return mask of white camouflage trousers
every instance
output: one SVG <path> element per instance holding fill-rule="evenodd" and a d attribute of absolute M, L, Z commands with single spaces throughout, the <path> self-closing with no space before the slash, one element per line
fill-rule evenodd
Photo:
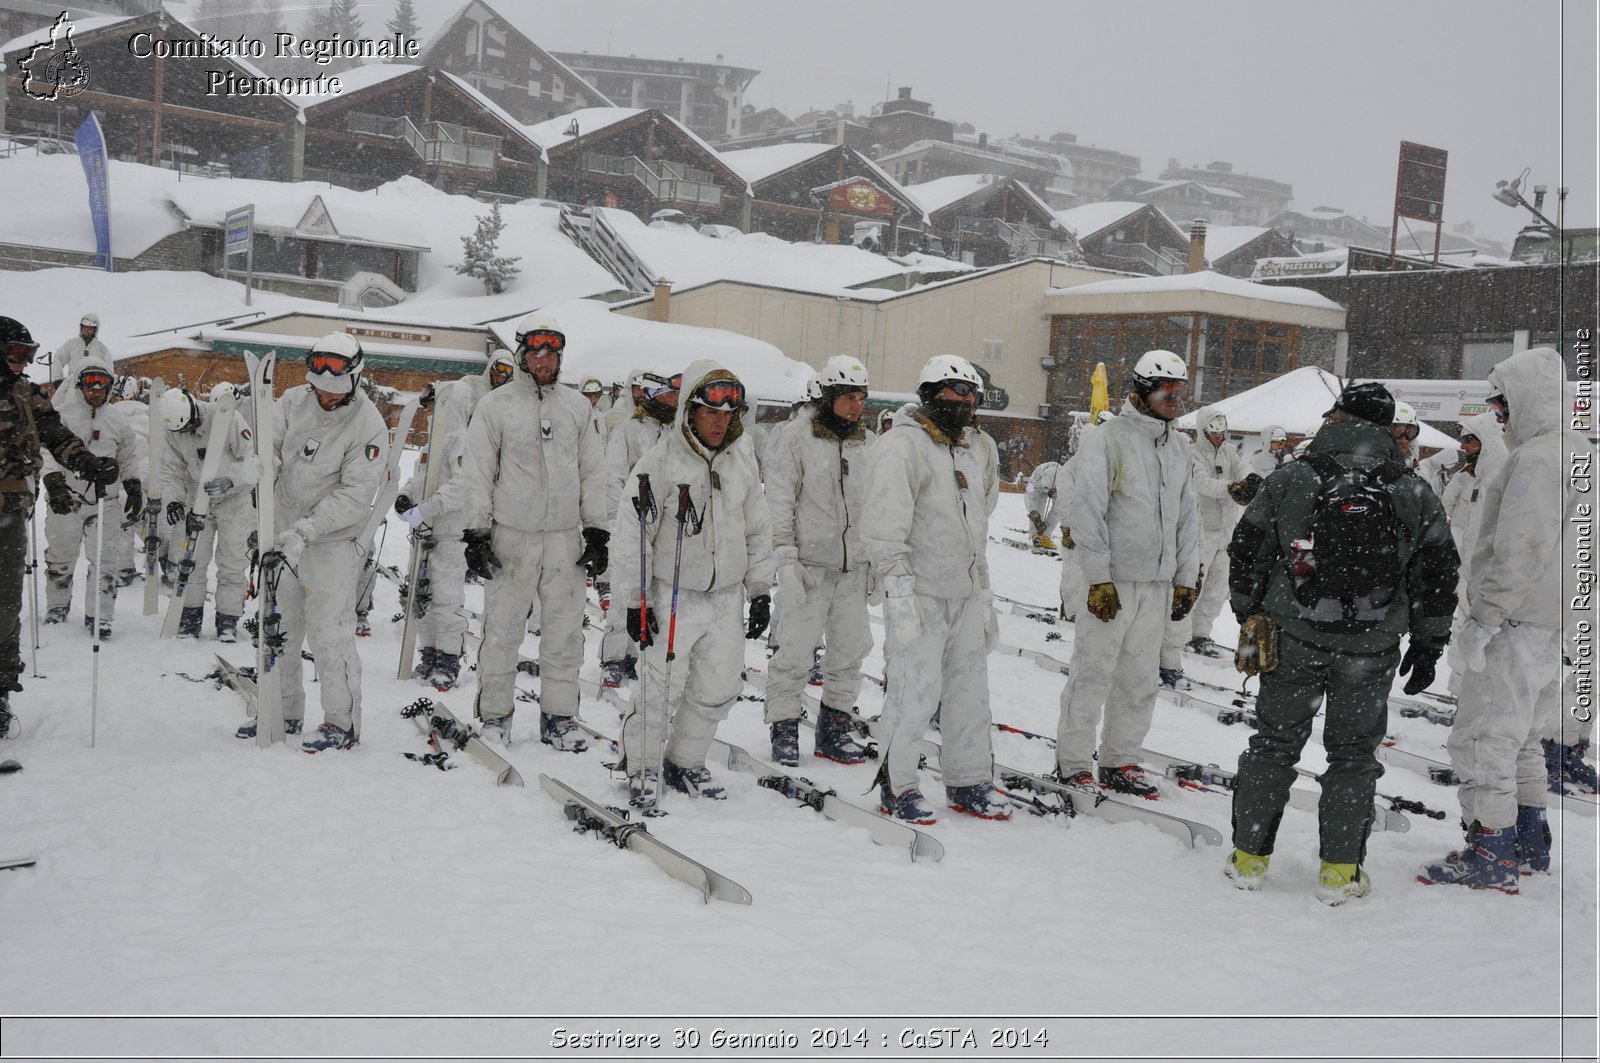
<path fill-rule="evenodd" d="M 216 590 L 214 602 L 216 614 L 238 617 L 243 608 L 249 534 L 257 529 L 257 514 L 248 491 L 237 496 L 215 501 L 210 506 L 212 534 L 202 535 L 197 543 L 194 557 L 195 567 L 183 599 L 184 608 L 204 606 L 207 584 L 205 574 L 214 554 L 216 562 Z"/>
<path fill-rule="evenodd" d="M 1559 708 L 1561 681 L 1560 630 L 1506 622 L 1486 646 L 1487 668 L 1467 676 L 1447 745 L 1452 767 L 1461 780 L 1459 794 L 1464 821 L 1498 829 L 1515 825 L 1518 806 L 1546 807 L 1547 775 L 1541 742 Z"/>
<path fill-rule="evenodd" d="M 95 599 L 93 592 L 97 529 L 95 520 L 96 506 L 88 505 L 68 514 L 45 513 L 46 602 L 49 609 L 70 604 L 74 575 L 80 552 L 86 556 L 87 564 L 83 605 L 86 617 L 94 615 Z M 119 495 L 104 500 L 105 527 L 101 565 L 99 617 L 102 621 L 112 621 L 117 593 L 115 577 L 120 570 L 133 565 L 133 539 L 119 529 L 123 514 L 123 498 Z"/>
<path fill-rule="evenodd" d="M 659 628 L 645 652 L 640 684 L 635 688 L 633 709 L 623 722 L 624 753 L 631 772 L 643 767 L 658 768 L 661 736 L 671 722 L 664 758 L 681 768 L 702 768 L 719 723 L 728 716 L 743 686 L 744 650 L 744 589 L 740 584 L 707 593 L 680 589 L 669 690 L 666 655 L 670 623 L 671 583 L 657 579 L 651 585 L 651 607 Z"/>
<path fill-rule="evenodd" d="M 298 563 L 299 574 L 284 568 L 277 590 L 277 603 L 286 640 L 285 651 L 276 664 L 281 671 L 282 704 L 284 720 L 304 719 L 306 702 L 300 646 L 307 645 L 314 659 L 324 721 L 359 735 L 361 710 L 361 666 L 354 630 L 354 606 L 362 564 L 355 541 L 347 539 L 307 544 Z"/>
<path fill-rule="evenodd" d="M 1200 562 L 1203 574 L 1199 598 L 1188 620 L 1190 629 L 1188 638 L 1210 637 L 1216 621 L 1229 597 L 1229 584 L 1230 563 L 1227 551 L 1228 540 L 1225 536 L 1211 550 L 1202 545 Z"/>
<path fill-rule="evenodd" d="M 515 707 L 515 676 L 520 646 L 529 624 L 528 613 L 535 602 L 539 603 L 539 671 L 541 711 L 556 716 L 577 715 L 580 698 L 578 676 L 584 646 L 582 627 L 586 581 L 584 570 L 577 565 L 582 536 L 576 528 L 557 531 L 528 532 L 495 523 L 492 530 L 492 550 L 503 566 L 484 582 L 485 609 L 482 644 L 479 651 L 477 707 L 480 718 L 493 719 L 511 714 Z"/>
<path fill-rule="evenodd" d="M 939 711 L 942 746 L 939 759 L 946 789 L 993 782 L 993 762 L 987 660 L 986 618 L 990 607 L 986 598 L 951 599 L 914 594 L 922 635 L 908 645 L 893 645 L 887 655 L 887 692 L 882 716 L 889 735 L 885 755 L 891 792 L 898 796 L 918 787 L 919 741 L 924 738 L 935 711 Z"/>
<path fill-rule="evenodd" d="M 1170 617 L 1172 590 L 1170 582 L 1115 582 L 1121 609 L 1110 621 L 1101 621 L 1088 612 L 1086 587 L 1076 600 L 1075 644 L 1068 677 L 1060 697 L 1057 760 L 1064 776 L 1095 769 L 1096 731 L 1100 731 L 1099 766 L 1110 768 L 1139 763 L 1153 715 L 1159 679 L 1151 663 L 1157 656 Z"/>
<path fill-rule="evenodd" d="M 867 573 L 864 565 L 847 573 L 808 565 L 807 575 L 812 582 L 799 606 L 780 596 L 777 604 L 782 623 L 782 639 L 769 662 L 765 723 L 801 718 L 804 702 L 803 693 L 808 681 L 819 636 L 825 636 L 826 643 L 821 663 L 824 679 L 821 703 L 836 709 L 854 708 L 862 683 L 861 665 L 873 645 L 866 600 Z"/>

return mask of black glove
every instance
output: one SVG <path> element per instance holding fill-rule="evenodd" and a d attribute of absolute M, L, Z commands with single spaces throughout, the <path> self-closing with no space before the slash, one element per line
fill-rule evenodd
<path fill-rule="evenodd" d="M 469 567 L 480 574 L 483 579 L 492 579 L 496 571 L 502 567 L 502 563 L 494 553 L 491 544 L 491 529 L 470 529 L 463 532 L 466 560 Z"/>
<path fill-rule="evenodd" d="M 205 528 L 205 516 L 189 511 L 185 523 L 185 533 L 191 539 L 199 536 Z"/>
<path fill-rule="evenodd" d="M 57 470 L 44 476 L 43 483 L 46 493 L 48 506 L 51 512 L 60 515 L 66 515 L 74 512 L 77 507 L 75 495 L 67 485 L 65 474 Z"/>
<path fill-rule="evenodd" d="M 92 485 L 109 486 L 117 481 L 119 469 L 115 457 L 88 454 L 79 460 L 77 472 L 78 476 Z"/>
<path fill-rule="evenodd" d="M 174 500 L 167 503 L 165 513 L 166 524 L 173 526 L 184 520 L 186 508 L 182 501 Z"/>
<path fill-rule="evenodd" d="M 584 567 L 589 577 L 594 578 L 605 571 L 608 565 L 608 544 L 610 532 L 600 528 L 589 527 L 582 530 L 585 546 L 576 563 Z"/>
<path fill-rule="evenodd" d="M 1415 695 L 1429 687 L 1434 681 L 1436 674 L 1436 664 L 1443 652 L 1442 646 L 1411 641 L 1399 667 L 1399 675 L 1411 675 L 1403 688 L 1403 692 L 1408 695 Z"/>
<path fill-rule="evenodd" d="M 641 610 L 637 608 L 631 608 L 627 610 L 626 629 L 630 639 L 634 644 L 643 647 L 647 647 L 653 644 L 653 635 L 658 632 L 658 627 L 653 609 L 646 608 L 643 613 L 645 623 L 641 637 Z"/>
<path fill-rule="evenodd" d="M 768 629 L 770 622 L 771 600 L 769 595 L 763 594 L 752 598 L 749 603 L 748 623 L 745 637 L 749 640 L 759 639 Z"/>
<path fill-rule="evenodd" d="M 394 512 L 397 514 L 402 514 L 415 507 L 415 503 L 410 499 L 408 495 L 402 493 L 397 496 L 394 503 Z"/>
<path fill-rule="evenodd" d="M 124 509 L 125 519 L 131 521 L 138 518 L 144 509 L 144 500 L 141 481 L 134 479 L 127 479 L 122 482 L 125 494 L 125 505 Z"/>

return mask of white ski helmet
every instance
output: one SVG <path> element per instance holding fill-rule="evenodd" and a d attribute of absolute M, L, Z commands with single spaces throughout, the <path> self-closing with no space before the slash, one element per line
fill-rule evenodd
<path fill-rule="evenodd" d="M 978 389 L 979 403 L 982 401 L 982 380 L 970 362 L 958 356 L 950 355 L 937 355 L 926 361 L 919 374 L 919 391 L 930 386 L 936 386 L 948 381 L 958 381 L 965 382 Z"/>
<path fill-rule="evenodd" d="M 306 356 L 307 382 L 319 390 L 332 394 L 352 394 L 357 386 L 364 359 L 364 353 L 358 341 L 347 332 L 338 331 L 327 334 L 312 345 Z"/>
<path fill-rule="evenodd" d="M 226 397 L 237 399 L 239 395 L 238 386 L 230 382 L 224 381 L 214 385 L 209 394 L 209 401 L 215 403 Z"/>
<path fill-rule="evenodd" d="M 856 357 L 845 355 L 838 355 L 828 359 L 817 379 L 823 389 L 833 387 L 848 390 L 867 390 L 869 385 L 868 371 Z"/>
<path fill-rule="evenodd" d="M 80 327 L 92 327 L 98 330 L 101 324 L 100 319 L 97 314 L 90 312 L 83 315 L 80 319 Z"/>
<path fill-rule="evenodd" d="M 584 380 L 579 389 L 580 393 L 586 395 L 599 395 L 604 389 L 602 383 L 596 378 L 591 377 Z"/>
<path fill-rule="evenodd" d="M 1287 435 L 1285 429 L 1279 426 L 1269 426 L 1263 433 L 1264 438 L 1270 443 L 1287 441 Z"/>
<path fill-rule="evenodd" d="M 551 351 L 559 356 L 563 356 L 566 339 L 564 330 L 553 316 L 539 312 L 535 312 L 526 315 L 518 320 L 513 327 L 517 361 L 520 368 L 529 373 L 526 356 L 529 350 Z"/>
<path fill-rule="evenodd" d="M 1225 414 L 1217 413 L 1209 417 L 1202 429 L 1206 435 L 1221 435 L 1226 433 L 1228 424 Z"/>
<path fill-rule="evenodd" d="M 1420 425 L 1419 421 L 1414 409 L 1408 403 L 1396 399 L 1394 410 L 1392 426 L 1409 425 Z"/>
<path fill-rule="evenodd" d="M 191 430 L 198 426 L 200 419 L 200 411 L 194 398 L 183 388 L 169 388 L 164 391 L 160 400 L 159 410 L 164 428 L 168 431 L 179 432 Z"/>
<path fill-rule="evenodd" d="M 1147 352 L 1138 359 L 1133 371 L 1133 379 L 1136 391 L 1141 397 L 1146 396 L 1158 386 L 1158 382 L 1164 380 L 1188 381 L 1186 363 L 1182 357 L 1169 350 L 1156 349 Z"/>
<path fill-rule="evenodd" d="M 113 394 L 117 398 L 123 400 L 138 400 L 143 390 L 139 376 L 126 375 L 118 378 Z"/>

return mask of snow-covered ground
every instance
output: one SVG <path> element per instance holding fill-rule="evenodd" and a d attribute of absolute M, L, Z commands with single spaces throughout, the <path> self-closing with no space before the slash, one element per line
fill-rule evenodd
<path fill-rule="evenodd" d="M 599 748 L 574 757 L 537 743 L 535 705 L 524 704 L 510 756 L 529 786 L 505 789 L 464 755 L 448 773 L 403 758 L 427 747 L 399 709 L 431 690 L 395 679 L 400 633 L 395 585 L 381 579 L 364 658 L 363 742 L 354 752 L 307 757 L 294 745 L 261 750 L 232 736 L 243 715 L 240 698 L 203 680 L 217 654 L 249 664 L 249 646 L 202 641 L 158 641 L 159 617 L 140 616 L 141 586 L 122 592 L 112 640 L 98 654 L 98 714 L 90 713 L 95 664 L 75 599 L 69 624 L 42 628 L 37 673 L 23 675 L 21 738 L 4 746 L 26 769 L 1 781 L 0 856 L 37 855 L 37 867 L 0 875 L 0 1011 L 29 1016 L 553 1016 L 519 1022 L 8 1020 L 5 1054 L 575 1054 L 552 1049 L 551 1030 L 659 1032 L 686 1027 L 795 1032 L 805 1053 L 812 1026 L 869 1032 L 854 1054 L 939 1054 L 900 1046 L 903 1029 L 973 1028 L 983 1054 L 1006 1058 L 1185 1055 L 1554 1057 L 1561 1015 L 1593 1008 L 1597 820 L 1553 813 L 1557 871 L 1512 897 L 1416 884 L 1412 871 L 1459 839 L 1453 791 L 1391 766 L 1379 787 L 1448 811 L 1444 822 L 1411 816 L 1409 832 L 1374 834 L 1368 856 L 1374 894 L 1335 910 L 1314 899 L 1315 817 L 1290 808 L 1266 889 L 1240 894 L 1220 874 L 1226 847 L 1192 850 L 1148 826 L 1018 815 L 1011 823 L 975 822 L 939 809 L 943 862 L 914 862 L 724 769 L 726 804 L 675 799 L 650 831 L 750 889 L 753 905 L 709 904 L 644 858 L 574 831 L 536 782 L 546 772 L 607 803 L 623 803 Z M 1053 735 L 1062 678 L 1021 659 L 994 656 L 989 681 L 995 720 Z M 1231 767 L 1248 734 L 1161 696 L 1150 747 Z M 989 550 L 998 594 L 1053 604 L 1056 562 L 994 543 Z M 1070 658 L 1073 628 L 1003 613 L 1002 640 Z M 873 767 L 842 767 L 808 756 L 799 772 L 869 806 Z M 1167 786 L 1159 807 L 1228 830 L 1229 798 Z M 766 757 L 760 703 L 738 703 L 721 736 Z M 1046 742 L 996 733 L 997 760 L 1041 771 L 1054 762 Z M 1444 730 L 1423 720 L 1391 719 L 1406 743 L 1443 757 Z M 1048 1047 L 990 1048 L 989 1029 L 1047 1029 Z M 991 531 L 1009 537 L 1024 525 L 1021 495 L 1003 495 Z M 404 527 L 391 517 L 382 559 L 404 562 Z M 583 717 L 614 733 L 615 709 L 586 697 Z M 1188 656 L 1191 673 L 1233 685 L 1231 669 Z M 1066 1016 L 1190 1016 L 1157 1022 L 1075 1020 Z M 442 700 L 469 716 L 471 681 Z M 597 632 L 590 631 L 583 677 L 596 679 Z M 859 705 L 876 715 L 882 694 L 868 682 Z M 1227 1016 L 1305 1016 L 1275 1023 L 1220 1021 Z M 750 642 L 747 664 L 763 667 L 765 643 Z"/>

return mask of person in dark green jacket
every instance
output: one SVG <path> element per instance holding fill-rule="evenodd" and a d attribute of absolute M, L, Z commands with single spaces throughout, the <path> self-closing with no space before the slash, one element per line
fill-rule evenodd
<path fill-rule="evenodd" d="M 1241 516 L 1229 545 L 1231 606 L 1241 625 L 1240 670 L 1261 672 L 1257 730 L 1240 759 L 1233 809 L 1233 845 L 1225 870 L 1241 889 L 1260 889 L 1301 752 L 1325 699 L 1323 738 L 1327 759 L 1319 807 L 1320 853 L 1319 898 L 1332 905 L 1366 894 L 1370 884 L 1361 866 L 1373 814 L 1376 782 L 1383 770 L 1375 753 L 1386 732 L 1388 697 L 1398 664 L 1409 694 L 1428 687 L 1448 639 L 1456 602 L 1459 559 L 1439 497 L 1404 466 L 1390 431 L 1395 401 L 1381 384 L 1348 384 L 1302 459 L 1272 472 Z M 1321 545 L 1314 541 L 1313 525 L 1325 481 L 1352 485 L 1332 506 L 1324 495 Z M 1378 515 L 1355 531 L 1363 512 Z M 1402 661 L 1400 643 L 1409 633 L 1410 643 Z"/>

